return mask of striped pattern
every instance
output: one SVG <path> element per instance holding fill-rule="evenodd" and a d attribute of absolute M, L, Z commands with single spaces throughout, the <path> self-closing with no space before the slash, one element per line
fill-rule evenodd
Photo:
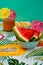
<path fill-rule="evenodd" d="M 6 38 L 4 39 L 1 41 L 0 40 L 0 45 L 2 45 L 9 44 L 10 42 L 10 44 L 14 42 Z"/>

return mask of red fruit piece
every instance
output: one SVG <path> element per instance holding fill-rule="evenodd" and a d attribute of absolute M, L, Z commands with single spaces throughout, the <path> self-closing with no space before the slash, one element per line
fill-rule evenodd
<path fill-rule="evenodd" d="M 40 37 L 40 34 L 42 33 L 35 31 L 34 35 L 32 36 L 36 38 Z"/>
<path fill-rule="evenodd" d="M 35 31 L 34 30 L 22 27 L 18 27 L 14 26 L 14 31 L 16 31 L 15 35 L 16 33 L 18 36 L 19 37 L 23 40 L 27 42 L 30 41 L 30 40 L 32 37 Z"/>

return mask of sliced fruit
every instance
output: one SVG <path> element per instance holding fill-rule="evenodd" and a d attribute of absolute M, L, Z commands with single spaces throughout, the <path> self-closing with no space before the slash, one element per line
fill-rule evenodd
<path fill-rule="evenodd" d="M 41 33 L 36 31 L 35 32 L 31 40 L 32 41 L 36 41 L 41 37 Z"/>
<path fill-rule="evenodd" d="M 14 26 L 13 31 L 14 29 L 14 32 L 18 40 L 22 41 L 26 41 L 26 42 L 30 41 L 30 40 L 32 37 L 35 31 L 34 30 L 22 27 L 20 27 Z"/>
<path fill-rule="evenodd" d="M 36 38 L 38 38 L 40 36 L 40 32 L 35 31 L 34 35 L 32 35 Z"/>

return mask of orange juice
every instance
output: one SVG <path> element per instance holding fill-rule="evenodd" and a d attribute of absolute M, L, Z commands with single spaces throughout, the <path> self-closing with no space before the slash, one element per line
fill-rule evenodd
<path fill-rule="evenodd" d="M 3 22 L 3 30 L 8 31 L 12 31 L 14 24 L 15 26 L 15 21 L 12 19 L 4 19 Z"/>

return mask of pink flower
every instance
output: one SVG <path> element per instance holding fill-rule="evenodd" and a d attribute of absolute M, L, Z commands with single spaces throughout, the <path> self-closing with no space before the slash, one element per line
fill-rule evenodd
<path fill-rule="evenodd" d="M 16 17 L 16 13 L 12 10 L 11 9 L 9 18 L 11 19 L 15 19 Z"/>
<path fill-rule="evenodd" d="M 42 21 L 39 27 L 41 33 L 42 31 L 43 33 L 43 23 Z"/>
<path fill-rule="evenodd" d="M 43 32 L 43 23 L 41 21 L 37 20 L 33 20 L 31 23 L 32 29 L 39 32 Z"/>

